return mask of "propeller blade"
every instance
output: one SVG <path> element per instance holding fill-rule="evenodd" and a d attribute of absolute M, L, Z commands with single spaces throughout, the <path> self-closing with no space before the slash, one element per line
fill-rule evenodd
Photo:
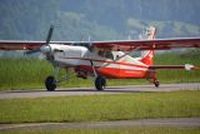
<path fill-rule="evenodd" d="M 23 54 L 27 54 L 27 55 L 39 52 L 48 53 L 46 52 L 50 53 L 51 52 L 51 48 L 49 44 L 53 33 L 54 27 L 55 26 L 51 25 L 49 31 L 48 30 L 48 35 L 46 40 L 46 44 L 39 48 L 34 50 L 27 51 Z"/>
<path fill-rule="evenodd" d="M 55 26 L 51 25 L 49 30 L 48 35 L 46 41 L 47 46 L 48 45 L 51 39 L 53 33 L 54 27 Z"/>

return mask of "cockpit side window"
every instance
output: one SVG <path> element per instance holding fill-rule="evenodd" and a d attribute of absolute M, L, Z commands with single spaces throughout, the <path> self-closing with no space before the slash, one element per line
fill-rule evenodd
<path fill-rule="evenodd" d="M 109 58 L 107 59 L 112 59 L 113 61 L 114 57 L 111 51 L 104 51 L 100 50 L 99 52 L 98 50 L 98 55 L 102 57 Z"/>
<path fill-rule="evenodd" d="M 112 59 L 113 61 L 114 57 L 113 55 L 112 52 L 108 51 L 106 52 L 105 53 L 105 57 L 109 59 Z"/>
<path fill-rule="evenodd" d="M 100 50 L 98 53 L 99 56 L 104 57 L 104 51 Z"/>

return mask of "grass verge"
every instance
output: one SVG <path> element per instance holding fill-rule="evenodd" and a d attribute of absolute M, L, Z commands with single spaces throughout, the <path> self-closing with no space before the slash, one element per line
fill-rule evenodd
<path fill-rule="evenodd" d="M 122 134 L 120 133 L 127 134 L 134 134 L 132 133 L 139 134 L 198 134 L 200 133 L 200 129 L 198 128 L 176 128 L 160 127 L 154 128 L 156 127 L 136 127 L 130 128 L 132 127 L 129 127 L 125 128 L 100 128 L 94 129 L 96 128 L 90 129 L 86 129 L 88 128 L 82 129 L 50 129 L 52 128 L 44 129 L 34 129 L 16 130 L 10 130 L 2 132 L 0 133 L 5 134 L 28 134 L 26 133 L 33 134 L 45 134 L 43 133 L 54 134 L 56 133 L 61 134 L 75 134 L 73 133 L 80 134 L 105 134 Z"/>
<path fill-rule="evenodd" d="M 111 95 L 97 95 L 91 96 L 57 97 L 52 97 L 32 99 L 14 99 L 0 100 L 0 123 L 12 123 L 35 122 L 69 122 L 92 121 L 121 120 L 129 119 L 152 118 L 182 117 L 200 117 L 200 91 L 176 91 L 178 92 L 158 93 L 146 93 L 148 92 L 140 93 L 129 94 Z"/>

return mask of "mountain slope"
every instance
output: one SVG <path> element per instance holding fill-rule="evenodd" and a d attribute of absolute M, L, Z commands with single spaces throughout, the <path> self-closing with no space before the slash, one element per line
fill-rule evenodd
<path fill-rule="evenodd" d="M 19 0 L 21 1 L 13 0 L 1 0 L 0 9 L 0 39 L 42 40 L 45 39 L 50 24 L 56 24 L 56 29 L 53 38 L 55 40 L 87 40 L 90 35 L 93 40 L 118 39 L 127 39 L 128 35 L 133 38 L 137 38 L 144 28 L 151 24 L 152 24 L 159 28 L 158 37 L 187 36 L 200 36 L 200 20 L 198 12 L 200 5 L 200 1 L 198 0 L 148 0 L 83 0 L 42 0 L 44 1 L 36 0 Z"/>

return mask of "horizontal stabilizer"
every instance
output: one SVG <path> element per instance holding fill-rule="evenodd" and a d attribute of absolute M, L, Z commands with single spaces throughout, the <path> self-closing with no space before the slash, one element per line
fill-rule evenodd
<path fill-rule="evenodd" d="M 155 65 L 149 66 L 149 69 L 155 70 L 159 69 L 168 70 L 174 69 L 172 70 L 179 69 L 184 69 L 188 71 L 193 70 L 200 70 L 200 67 L 189 64 L 184 64 L 186 65 Z"/>

